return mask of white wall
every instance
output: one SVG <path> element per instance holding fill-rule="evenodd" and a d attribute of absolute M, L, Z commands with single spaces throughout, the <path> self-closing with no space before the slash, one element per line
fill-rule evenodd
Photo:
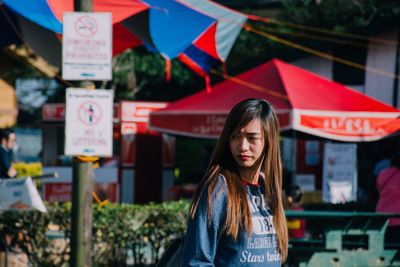
<path fill-rule="evenodd" d="M 396 46 L 392 45 L 382 44 L 370 41 L 368 47 L 368 51 L 366 65 L 368 67 L 374 68 L 390 73 L 395 73 L 396 51 Z M 385 76 L 380 74 L 368 71 L 366 72 L 365 87 L 365 93 L 370 96 L 374 98 L 378 99 L 388 104 L 392 105 L 394 78 Z M 397 41 L 397 29 L 389 32 L 384 33 L 374 37 L 396 41 Z"/>
<path fill-rule="evenodd" d="M 333 62 L 329 60 L 314 56 L 310 56 L 310 57 L 303 58 L 294 62 L 290 63 L 292 64 L 307 70 L 329 79 L 332 80 L 333 70 Z"/>

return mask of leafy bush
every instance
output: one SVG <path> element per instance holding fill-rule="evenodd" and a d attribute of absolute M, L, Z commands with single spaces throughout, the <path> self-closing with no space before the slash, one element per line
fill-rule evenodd
<path fill-rule="evenodd" d="M 34 176 L 38 176 L 42 175 L 42 170 L 43 168 L 42 163 L 38 162 L 30 163 L 21 162 L 17 162 L 12 164 L 14 168 L 15 168 L 17 172 L 17 176 L 20 177 Z"/>
<path fill-rule="evenodd" d="M 133 266 L 141 266 L 154 264 L 158 260 L 166 245 L 175 237 L 183 234 L 185 230 L 189 205 L 188 201 L 181 201 L 167 203 L 142 205 L 120 204 L 111 204 L 101 207 L 94 204 L 93 213 L 93 247 L 92 252 L 94 265 L 99 267 L 114 266 L 125 266 L 129 257 Z M 48 267 L 66 266 L 69 260 L 70 219 L 71 203 L 48 205 L 48 214 L 35 211 L 25 212 L 7 211 L 0 214 L 0 234 L 1 240 L 6 240 L 12 248 L 21 250 L 26 253 L 33 266 Z"/>

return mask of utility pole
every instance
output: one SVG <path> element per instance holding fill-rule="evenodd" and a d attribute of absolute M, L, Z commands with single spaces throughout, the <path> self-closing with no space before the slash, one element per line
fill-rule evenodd
<path fill-rule="evenodd" d="M 85 12 L 92 12 L 92 0 L 74 0 L 74 11 L 80 12 L 78 11 Z"/>
<path fill-rule="evenodd" d="M 394 74 L 395 74 L 393 86 L 392 105 L 396 108 L 398 108 L 400 103 L 399 104 L 400 99 L 399 94 L 400 94 L 399 90 L 400 84 L 399 85 L 400 67 L 400 24 L 397 29 L 397 42 L 395 64 L 395 69 Z"/>
<path fill-rule="evenodd" d="M 92 158 L 88 157 L 75 157 L 73 164 L 72 203 L 71 219 L 70 262 L 70 267 L 92 267 L 92 201 L 93 181 Z M 74 0 L 74 11 L 88 12 L 92 12 L 92 0 Z"/>

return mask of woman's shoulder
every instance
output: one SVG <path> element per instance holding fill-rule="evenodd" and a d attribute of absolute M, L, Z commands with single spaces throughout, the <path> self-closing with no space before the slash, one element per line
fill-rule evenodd
<path fill-rule="evenodd" d="M 222 174 L 218 174 L 213 178 L 214 182 L 209 183 L 204 193 L 208 194 L 209 191 L 210 193 L 210 187 L 212 187 L 211 190 L 213 199 L 216 200 L 221 200 L 226 198 L 228 194 L 228 189 L 226 181 L 226 179 Z"/>
<path fill-rule="evenodd" d="M 226 179 L 224 175 L 220 173 L 221 174 L 219 174 L 215 177 L 216 181 L 216 185 L 220 187 L 227 187 L 227 184 Z"/>
<path fill-rule="evenodd" d="M 216 175 L 210 183 L 201 189 L 199 200 L 199 206 L 201 211 L 206 212 L 208 205 L 212 205 L 213 214 L 221 214 L 225 208 L 227 204 L 228 194 L 228 188 L 225 179 L 223 175 Z"/>

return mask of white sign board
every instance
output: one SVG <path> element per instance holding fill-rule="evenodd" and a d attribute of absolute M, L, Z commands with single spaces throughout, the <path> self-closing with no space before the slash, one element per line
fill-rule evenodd
<path fill-rule="evenodd" d="M 313 174 L 296 174 L 295 177 L 295 184 L 297 184 L 301 188 L 303 192 L 311 192 L 315 191 L 315 175 Z"/>
<path fill-rule="evenodd" d="M 326 202 L 336 203 L 343 202 L 355 201 L 357 194 L 357 163 L 356 144 L 348 144 L 326 143 L 324 150 L 323 175 L 323 201 Z"/>
<path fill-rule="evenodd" d="M 25 210 L 31 210 L 35 209 L 44 212 L 48 212 L 31 178 L 30 177 L 25 179 L 0 179 L 0 210 L 9 210 L 11 209 L 24 211 Z"/>
<path fill-rule="evenodd" d="M 66 98 L 65 147 L 65 155 L 72 155 L 99 156 L 112 156 L 112 135 L 113 131 L 112 127 L 113 119 L 113 90 L 90 90 L 84 89 L 68 88 L 66 91 Z"/>
<path fill-rule="evenodd" d="M 112 80 L 112 18 L 111 13 L 107 12 L 102 13 L 76 12 L 65 12 L 63 15 L 63 35 L 62 58 L 63 63 L 62 68 L 62 78 L 65 80 Z"/>
<path fill-rule="evenodd" d="M 345 203 L 349 201 L 354 200 L 353 195 L 353 186 L 351 182 L 349 181 L 330 181 L 329 184 L 330 202 L 334 204 L 341 203 Z"/>

